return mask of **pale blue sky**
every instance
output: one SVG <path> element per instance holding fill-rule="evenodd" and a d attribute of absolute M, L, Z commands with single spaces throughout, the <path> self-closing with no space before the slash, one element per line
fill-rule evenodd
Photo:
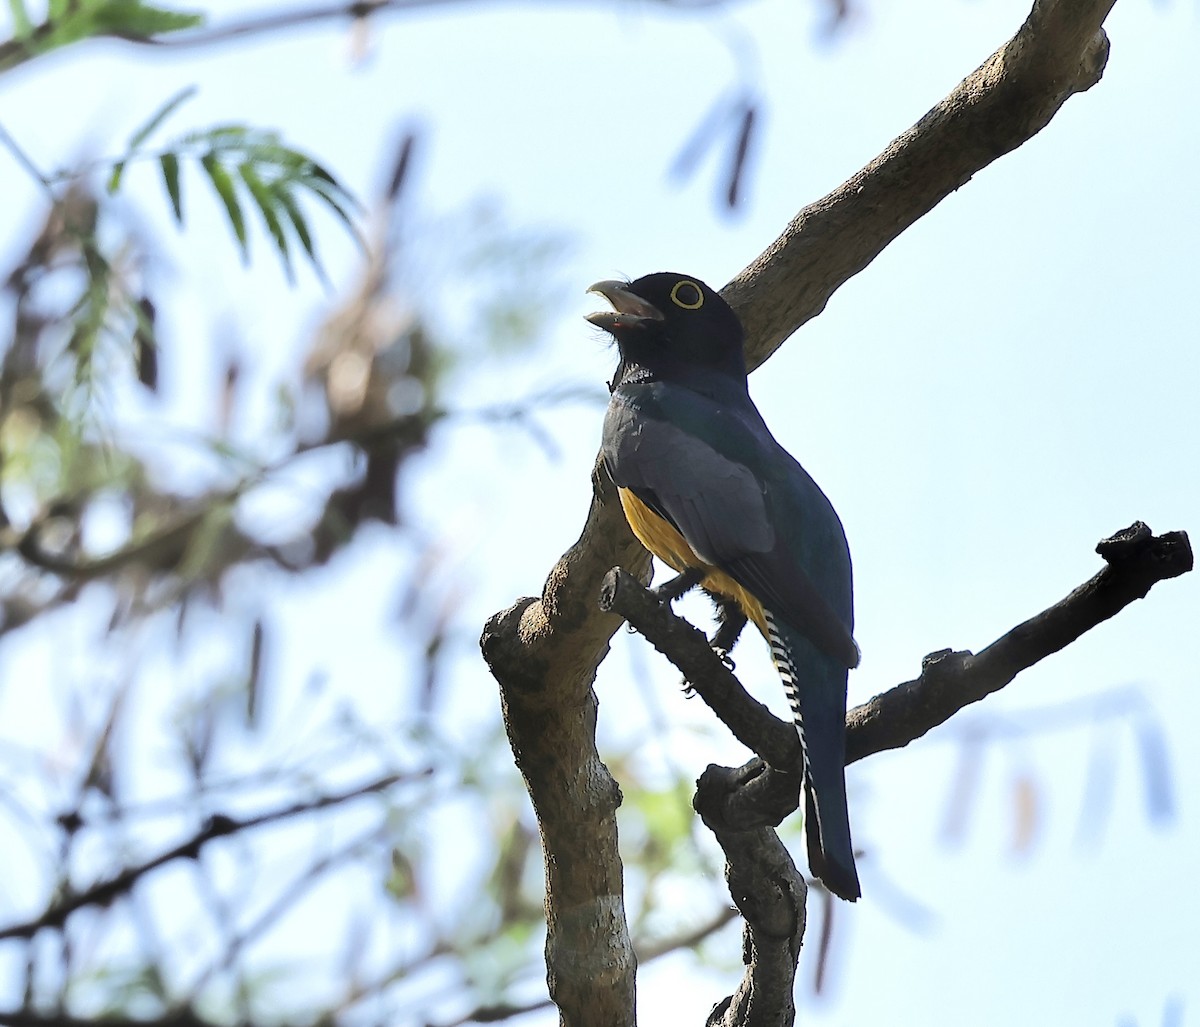
<path fill-rule="evenodd" d="M 1140 517 L 1156 531 L 1200 528 L 1200 363 L 1194 305 L 1200 261 L 1200 135 L 1196 5 L 1120 0 L 1107 24 L 1113 51 L 1103 82 L 1068 103 L 1043 134 L 981 173 L 889 248 L 752 379 L 752 392 L 772 428 L 822 485 L 842 514 L 855 560 L 860 670 L 850 678 L 853 702 L 915 675 L 923 654 L 944 647 L 977 649 L 1062 596 L 1101 567 L 1094 542 Z M 573 246 L 559 269 L 564 307 L 532 358 L 488 380 L 488 390 L 523 394 L 562 379 L 603 387 L 613 356 L 582 316 L 596 303 L 582 292 L 595 279 L 674 268 L 720 285 L 771 241 L 794 211 L 838 184 L 918 118 L 1016 29 L 1028 10 L 1022 0 L 872 0 L 833 45 L 820 43 L 810 5 L 765 0 L 698 15 L 651 6 L 444 7 L 378 24 L 369 60 L 351 68 L 345 37 L 333 31 L 299 33 L 274 43 L 160 57 L 113 45 L 57 56 L 0 81 L 0 119 L 44 167 L 67 161 L 86 143 L 110 151 L 172 90 L 194 82 L 201 88 L 175 128 L 236 119 L 280 127 L 289 140 L 322 156 L 358 193 L 370 196 L 398 122 L 417 116 L 427 129 L 415 194 L 432 215 L 495 197 L 510 223 L 565 232 Z M 1094 734 L 1084 727 L 990 748 L 970 831 L 957 847 L 939 842 L 963 733 L 955 725 L 902 752 L 875 758 L 849 772 L 856 841 L 865 848 L 862 902 L 842 919 L 836 994 L 800 1011 L 806 1023 L 857 1025 L 1158 1024 L 1172 995 L 1185 1003 L 1185 1024 L 1200 1015 L 1200 900 L 1191 882 L 1200 861 L 1200 757 L 1191 739 L 1200 714 L 1197 582 L 1193 576 L 1159 585 L 1152 594 L 966 717 L 1011 713 L 1136 684 L 1166 731 L 1177 805 L 1173 824 L 1148 823 L 1134 738 L 1126 726 L 1103 736 L 1117 751 L 1117 787 L 1107 831 L 1089 848 L 1074 839 Z M 532 592 L 581 526 L 600 421 L 600 403 L 551 412 L 543 419 L 563 451 L 552 461 L 524 436 L 478 427 L 444 433 L 422 468 L 415 504 L 432 527 L 447 495 L 457 497 L 445 533 L 472 540 L 460 559 L 463 576 L 484 578 L 464 596 L 455 686 L 467 735 L 499 717 L 493 689 L 473 645 L 485 616 Z M 251 380 L 265 397 L 278 370 L 290 366 L 328 300 L 308 273 L 289 291 L 260 234 L 248 273 L 233 265 L 227 227 L 194 179 L 186 235 L 176 238 L 149 178 L 139 212 L 168 234 L 176 275 L 165 329 L 182 355 L 165 373 L 185 418 L 199 424 L 217 381 L 212 339 L 232 323 L 254 353 Z M 402 556 L 379 535 L 278 605 L 289 643 L 277 669 L 281 689 L 299 688 L 314 663 L 361 709 L 387 715 L 395 700 L 354 684 L 403 654 L 382 632 Z M 681 186 L 666 171 L 706 107 L 738 80 L 727 33 L 751 41 L 753 81 L 765 97 L 763 135 L 751 168 L 746 208 L 735 217 L 717 209 L 717 160 Z M 602 737 L 614 745 L 646 726 L 651 705 L 629 681 L 633 665 L 651 669 L 663 717 L 695 724 L 705 712 L 679 697 L 675 673 L 622 631 L 598 681 Z M 727 984 L 683 955 L 645 971 L 638 989 L 646 1023 L 699 1023 Z M 9 244 L 38 194 L 7 157 L 0 157 L 0 239 Z M 1042 801 L 1036 847 L 1013 856 L 1013 780 L 1034 779 Z M 737 652 L 747 685 L 782 712 L 782 695 L 750 637 Z M 697 773 L 707 761 L 743 759 L 733 743 L 682 741 L 669 759 Z M 920 935 L 898 923 L 884 896 L 894 884 L 934 915 Z M 0 691 L 4 723 L 55 730 L 44 708 Z M 336 282 L 347 279 L 353 253 L 331 220 L 318 228 Z M 9 667 L 50 665 L 50 638 L 32 633 Z M 347 594 L 385 597 L 365 620 Z M 350 634 L 357 659 L 328 659 Z M 535 509 L 522 508 L 517 492 L 540 496 Z M 650 746 L 648 766 L 669 762 Z"/>

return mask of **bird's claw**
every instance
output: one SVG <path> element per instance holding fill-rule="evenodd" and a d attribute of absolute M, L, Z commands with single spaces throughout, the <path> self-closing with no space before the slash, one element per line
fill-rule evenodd
<path fill-rule="evenodd" d="M 698 568 L 689 568 L 655 588 L 650 589 L 651 594 L 661 603 L 669 605 L 693 588 L 699 585 L 704 575 L 703 571 Z"/>

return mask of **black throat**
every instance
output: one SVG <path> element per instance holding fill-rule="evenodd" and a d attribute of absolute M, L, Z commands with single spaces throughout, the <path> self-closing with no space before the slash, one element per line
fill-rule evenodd
<path fill-rule="evenodd" d="M 610 394 L 623 386 L 635 386 L 659 382 L 693 391 L 727 407 L 752 406 L 745 374 L 732 374 L 715 368 L 673 363 L 667 366 L 650 367 L 623 358 L 609 386 Z"/>

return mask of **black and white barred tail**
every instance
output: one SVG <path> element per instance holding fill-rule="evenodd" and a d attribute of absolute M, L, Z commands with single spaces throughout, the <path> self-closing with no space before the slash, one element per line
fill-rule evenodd
<path fill-rule="evenodd" d="M 810 867 L 814 875 L 834 894 L 853 902 L 861 893 L 854 860 L 844 779 L 846 686 L 848 670 L 845 665 L 817 649 L 807 638 L 764 608 L 763 613 L 772 659 L 784 687 L 800 741 L 805 805 L 805 829 Z"/>
<path fill-rule="evenodd" d="M 764 607 L 763 612 L 768 634 L 768 641 L 773 662 L 782 682 L 798 734 L 803 758 L 803 769 L 805 777 L 809 777 L 809 758 L 798 681 L 798 673 L 783 636 L 772 613 Z"/>

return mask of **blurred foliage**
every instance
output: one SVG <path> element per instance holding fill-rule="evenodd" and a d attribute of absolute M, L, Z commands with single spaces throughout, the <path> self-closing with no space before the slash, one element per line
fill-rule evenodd
<path fill-rule="evenodd" d="M 225 211 L 245 261 L 249 259 L 249 244 L 244 205 L 248 201 L 256 208 L 292 280 L 292 248 L 297 242 L 315 267 L 321 273 L 311 229 L 300 202 L 303 194 L 315 199 L 353 230 L 357 202 L 330 173 L 308 156 L 283 144 L 278 134 L 238 123 L 189 132 L 158 149 L 152 156 L 157 160 L 176 221 L 182 226 L 184 219 L 180 159 L 194 159 L 209 181 Z M 125 153 L 113 162 L 107 185 L 109 194 L 118 192 L 130 162 L 148 157 L 143 147 L 170 115 L 195 93 L 195 87 L 188 87 L 166 101 L 129 139 Z"/>
<path fill-rule="evenodd" d="M 293 244 L 316 262 L 315 239 L 297 199 L 305 192 L 358 232 L 357 207 L 331 174 L 266 131 L 243 125 L 189 132 L 150 152 L 146 147 L 187 94 L 169 99 L 131 136 L 121 157 L 49 176 L 4 136 L 45 193 L 46 208 L 0 288 L 0 315 L 10 324 L 0 344 L 0 646 L 34 627 L 102 625 L 81 665 L 60 669 L 61 742 L 56 751 L 0 750 L 0 809 L 8 857 L 40 883 L 0 913 L 0 957 L 20 946 L 25 1012 L 68 1011 L 75 1016 L 258 1022 L 286 1017 L 393 1016 L 399 1008 L 450 1021 L 475 1006 L 543 1003 L 540 848 L 499 731 L 469 744 L 441 733 L 432 717 L 459 584 L 433 538 L 406 510 L 412 457 L 428 449 L 435 431 L 474 416 L 521 422 L 520 402 L 467 415 L 455 410 L 455 390 L 530 339 L 557 299 L 547 267 L 562 244 L 509 226 L 494 208 L 466 215 L 479 251 L 449 257 L 439 283 L 472 282 L 449 321 L 433 308 L 412 276 L 414 219 L 404 214 L 414 136 L 400 140 L 386 190 L 365 229 L 361 275 L 327 314 L 297 372 L 300 389 L 283 380 L 275 436 L 246 441 L 233 428 L 243 380 L 240 354 L 230 351 L 211 420 L 216 431 L 185 443 L 205 454 L 192 475 L 173 474 L 152 444 L 176 431 L 160 371 L 172 365 L 169 294 L 157 294 L 153 240 L 131 229 L 129 165 L 156 160 L 177 219 L 183 211 L 179 166 L 191 160 L 211 185 L 245 255 L 249 247 L 248 202 L 286 264 Z M 299 691 L 271 673 L 280 643 L 272 596 L 334 560 L 373 522 L 396 531 L 405 569 L 394 628 L 414 657 L 392 672 L 417 682 L 396 722 L 378 725 L 335 698 L 319 673 Z M 323 926 L 321 948 L 340 947 L 339 988 L 304 987 L 308 964 L 247 957 L 345 880 L 358 881 L 344 924 Z M 451 909 L 440 900 L 437 823 L 483 825 L 478 891 Z M 273 489 L 291 508 L 266 520 L 252 510 Z M 283 484 L 299 472 L 314 484 L 300 493 Z M 513 282 L 542 282 L 515 296 Z"/>
<path fill-rule="evenodd" d="M 205 21 L 200 13 L 148 4 L 138 0 L 49 0 L 42 20 L 38 21 L 24 0 L 8 0 L 13 34 L 11 39 L 0 44 L 0 73 L 65 46 L 92 38 L 111 37 L 133 41 L 152 41 L 173 33 L 198 27 Z"/>

